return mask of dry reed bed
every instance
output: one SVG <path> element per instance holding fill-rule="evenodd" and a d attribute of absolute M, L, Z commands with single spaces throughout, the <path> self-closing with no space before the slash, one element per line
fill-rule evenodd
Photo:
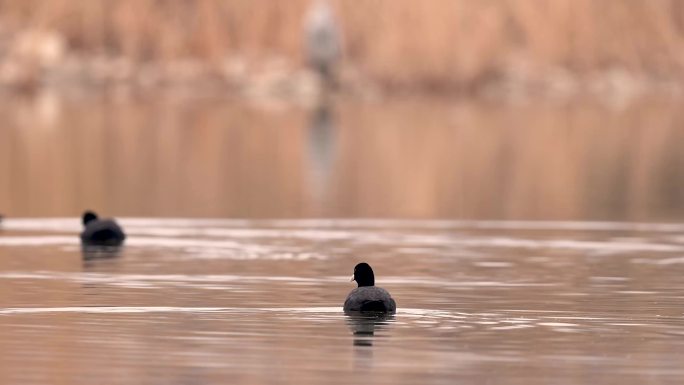
<path fill-rule="evenodd" d="M 657 82 L 679 81 L 684 67 L 684 3 L 678 0 L 552 0 L 496 0 L 482 1 L 460 0 L 376 0 L 372 1 L 332 0 L 344 32 L 345 57 L 347 65 L 387 86 L 470 89 L 504 81 L 534 86 L 553 82 L 556 88 L 573 87 L 573 79 L 592 80 L 598 74 L 619 72 L 631 78 Z M 293 69 L 302 64 L 302 23 L 310 0 L 198 0 L 194 1 L 168 0 L 0 0 L 0 47 L 6 59 L 12 57 L 12 44 L 23 32 L 47 31 L 63 38 L 66 53 L 81 56 L 125 57 L 135 63 L 198 59 L 207 70 L 225 66 L 226 60 L 242 60 L 251 69 L 276 58 L 284 58 Z"/>

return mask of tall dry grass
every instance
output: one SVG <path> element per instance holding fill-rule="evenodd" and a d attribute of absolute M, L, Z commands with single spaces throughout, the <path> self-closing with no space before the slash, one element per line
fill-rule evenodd
<path fill-rule="evenodd" d="M 680 79 L 684 66 L 684 4 L 679 0 L 492 0 L 483 1 L 461 0 L 368 0 L 331 0 L 343 28 L 346 63 L 371 77 L 390 85 L 453 86 L 476 86 L 502 78 L 519 77 L 526 79 L 548 71 L 565 71 L 583 76 L 616 69 L 657 79 Z M 163 61 L 181 58 L 195 58 L 214 64 L 237 57 L 256 64 L 266 58 L 283 57 L 298 65 L 303 64 L 301 38 L 303 20 L 310 0 L 87 0 L 0 0 L 0 32 L 5 42 L 26 29 L 56 31 L 66 39 L 69 52 L 81 54 L 102 54 L 127 57 L 137 61 Z"/>

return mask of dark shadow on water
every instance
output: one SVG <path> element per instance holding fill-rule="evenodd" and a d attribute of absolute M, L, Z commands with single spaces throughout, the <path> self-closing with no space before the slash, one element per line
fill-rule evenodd
<path fill-rule="evenodd" d="M 375 332 L 384 329 L 394 321 L 394 314 L 370 312 L 347 312 L 347 323 L 353 333 L 354 338 L 353 343 L 354 346 L 372 346 L 375 338 Z"/>
<path fill-rule="evenodd" d="M 82 273 L 108 274 L 116 270 L 116 266 L 121 263 L 123 246 L 82 245 L 81 249 L 82 255 Z M 82 292 L 88 304 L 98 306 L 112 306 L 117 303 L 111 301 L 112 286 L 112 282 L 91 281 L 87 280 L 81 283 Z"/>
<path fill-rule="evenodd" d="M 104 246 L 86 245 L 82 245 L 81 249 L 84 263 L 84 267 L 88 267 L 90 264 L 97 263 L 97 261 L 110 260 L 118 258 L 121 256 L 122 246 Z"/>

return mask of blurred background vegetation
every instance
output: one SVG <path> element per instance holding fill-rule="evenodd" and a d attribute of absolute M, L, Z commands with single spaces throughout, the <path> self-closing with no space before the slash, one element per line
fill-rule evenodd
<path fill-rule="evenodd" d="M 75 216 L 87 207 L 113 215 L 138 216 L 268 217 L 350 217 L 657 220 L 684 220 L 684 120 L 680 109 L 684 63 L 684 3 L 678 0 L 329 0 L 0 0 L 0 135 L 0 212 L 17 216 Z M 318 3 L 330 8 L 333 25 L 340 30 L 341 53 L 332 96 L 321 92 L 322 83 L 308 65 L 305 32 Z"/>
<path fill-rule="evenodd" d="M 342 81 L 349 86 L 374 84 L 385 89 L 402 89 L 462 93 L 516 93 L 571 94 L 579 92 L 606 93 L 679 92 L 684 66 L 684 4 L 677 0 L 552 0 L 436 0 L 424 1 L 402 0 L 333 0 L 329 1 L 343 35 L 343 58 Z M 1 0 L 0 5 L 0 50 L 2 54 L 1 83 L 21 87 L 50 83 L 127 83 L 147 86 L 202 81 L 240 89 L 285 83 L 295 89 L 303 86 L 292 79 L 304 66 L 302 29 L 313 3 L 309 0 L 87 0 Z"/>

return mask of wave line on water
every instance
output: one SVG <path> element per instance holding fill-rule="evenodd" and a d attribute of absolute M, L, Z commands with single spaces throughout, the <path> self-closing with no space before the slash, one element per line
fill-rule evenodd
<path fill-rule="evenodd" d="M 208 312 L 227 311 L 231 310 L 230 308 L 208 307 L 195 307 L 191 308 L 179 307 L 143 307 L 109 306 L 99 307 L 75 306 L 73 307 L 61 307 L 39 308 L 12 308 L 0 309 L 0 315 L 23 314 L 58 313 L 141 313 L 164 312 Z"/>
<path fill-rule="evenodd" d="M 565 239 L 549 240 L 538 240 L 519 238 L 493 237 L 471 237 L 465 238 L 441 236 L 406 236 L 401 242 L 393 236 L 370 235 L 366 237 L 360 237 L 354 241 L 359 244 L 390 245 L 404 244 L 409 245 L 476 247 L 522 249 L 551 249 L 589 251 L 608 253 L 633 252 L 684 252 L 684 246 L 673 244 L 641 242 L 614 242 L 582 241 Z M 127 240 L 126 247 L 180 248 L 195 256 L 206 254 L 215 255 L 219 257 L 230 257 L 254 259 L 272 257 L 278 259 L 328 259 L 326 255 L 313 253 L 287 252 L 259 244 L 245 243 L 228 240 L 158 237 L 138 237 Z M 76 245 L 80 243 L 76 237 L 56 236 L 0 236 L 0 246 L 35 246 L 58 245 Z M 669 263 L 681 263 L 679 259 Z M 288 238 L 286 233 L 283 237 Z"/>
<path fill-rule="evenodd" d="M 199 275 L 177 274 L 112 274 L 85 272 L 79 272 L 73 273 L 40 271 L 36 272 L 25 272 L 17 271 L 0 273 L 0 279 L 44 279 L 67 280 L 81 282 L 85 282 L 104 283 L 113 281 L 117 282 L 136 281 L 169 282 L 194 283 L 237 282 L 260 282 L 265 281 L 288 282 L 322 282 L 326 279 L 283 276 L 252 276 L 230 275 Z"/>
<path fill-rule="evenodd" d="M 166 218 L 162 219 L 152 218 L 127 217 L 118 219 L 124 226 L 134 228 L 160 228 L 164 229 L 175 228 L 217 227 L 241 229 L 276 228 L 318 229 L 325 228 L 383 228 L 398 229 L 409 228 L 442 229 L 533 230 L 612 231 L 684 232 L 684 224 L 674 223 L 598 221 L 555 221 L 533 220 L 412 220 L 390 219 L 338 219 L 334 218 L 322 219 L 293 219 L 259 220 L 190 218 Z M 80 218 L 6 218 L 3 223 L 3 227 L 10 230 L 80 231 Z"/>
<path fill-rule="evenodd" d="M 343 312 L 340 307 L 318 307 L 296 308 L 249 308 L 227 307 L 183 307 L 161 306 L 71 306 L 69 307 L 37 307 L 33 308 L 25 307 L 0 309 L 0 315 L 42 314 L 49 313 L 120 314 L 153 313 L 207 313 L 211 312 L 228 313 L 282 312 L 331 313 Z"/>
<path fill-rule="evenodd" d="M 10 271 L 0 273 L 0 279 L 16 279 L 57 280 L 84 283 L 92 283 L 143 288 L 154 288 L 160 285 L 190 285 L 239 283 L 244 284 L 268 282 L 298 285 L 306 284 L 310 285 L 348 282 L 348 276 L 332 276 L 312 278 L 308 277 L 280 276 L 268 276 L 214 275 L 162 274 L 113 274 L 86 272 L 54 272 L 40 271 L 34 272 Z M 417 277 L 387 277 L 381 282 L 393 285 L 415 285 L 456 288 L 489 287 L 511 288 L 516 287 L 549 287 L 558 286 L 558 283 L 544 282 L 510 282 L 488 281 L 459 281 L 432 279 Z"/>

